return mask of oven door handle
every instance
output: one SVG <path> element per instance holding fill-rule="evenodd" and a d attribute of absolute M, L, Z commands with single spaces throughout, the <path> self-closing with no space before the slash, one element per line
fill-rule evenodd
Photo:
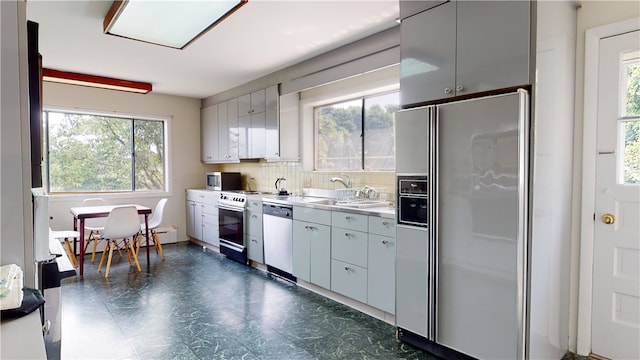
<path fill-rule="evenodd" d="M 242 212 L 245 210 L 240 208 L 228 206 L 218 204 L 218 205 L 215 206 L 219 209 L 233 211 L 238 212 Z"/>
<path fill-rule="evenodd" d="M 220 240 L 220 244 L 223 246 L 225 246 L 239 252 L 243 252 L 245 247 L 234 243 L 227 240 L 221 239 Z"/>

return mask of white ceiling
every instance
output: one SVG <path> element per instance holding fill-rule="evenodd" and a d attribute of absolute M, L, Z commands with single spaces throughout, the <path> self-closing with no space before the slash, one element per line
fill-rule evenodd
<path fill-rule="evenodd" d="M 103 34 L 103 20 L 113 1 L 89 1 L 27 0 L 27 18 L 39 24 L 39 50 L 43 57 L 43 67 L 53 69 L 152 83 L 153 92 L 198 98 L 204 98 L 230 89 L 372 34 L 395 26 L 399 11 L 398 0 L 313 1 L 305 0 L 274 1 L 270 0 L 251 0 L 233 14 L 183 50 L 179 50 Z"/>

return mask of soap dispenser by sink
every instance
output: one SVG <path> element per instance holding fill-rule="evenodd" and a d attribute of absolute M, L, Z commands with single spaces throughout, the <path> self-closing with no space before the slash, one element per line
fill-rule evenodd
<path fill-rule="evenodd" d="M 276 191 L 278 196 L 284 196 L 289 195 L 289 194 L 286 189 L 286 178 L 282 177 L 277 179 L 276 178 L 275 185 Z"/>

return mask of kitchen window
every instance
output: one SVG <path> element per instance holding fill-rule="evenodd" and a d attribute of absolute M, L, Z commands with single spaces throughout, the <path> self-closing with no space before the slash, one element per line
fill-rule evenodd
<path fill-rule="evenodd" d="M 45 111 L 43 124 L 46 135 L 46 147 L 45 169 L 49 193 L 80 193 L 165 191 L 166 176 L 165 155 L 166 147 L 165 120 L 112 116 L 84 113 Z"/>
<path fill-rule="evenodd" d="M 325 171 L 376 170 L 386 170 L 393 171 L 395 167 L 394 113 L 399 109 L 399 92 L 395 91 L 387 93 L 373 95 L 335 103 L 318 106 L 314 108 L 315 133 L 315 170 Z"/>

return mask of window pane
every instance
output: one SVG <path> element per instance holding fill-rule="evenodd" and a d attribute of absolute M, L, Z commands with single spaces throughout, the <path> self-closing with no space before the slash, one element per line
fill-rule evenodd
<path fill-rule="evenodd" d="M 624 183 L 629 184 L 640 184 L 640 121 L 626 121 L 622 123 L 623 127 L 624 141 L 624 154 L 623 175 Z"/>
<path fill-rule="evenodd" d="M 128 191 L 132 190 L 131 167 L 131 134 L 132 120 L 81 114 L 49 112 L 49 158 L 50 192 Z"/>
<path fill-rule="evenodd" d="M 316 170 L 349 170 L 362 169 L 362 125 L 362 104 L 361 100 L 355 100 L 316 108 L 317 129 L 316 138 Z"/>
<path fill-rule="evenodd" d="M 134 120 L 135 164 L 135 191 L 163 190 L 164 178 L 164 146 L 163 141 L 164 137 L 163 130 L 163 122 L 159 121 Z"/>
<path fill-rule="evenodd" d="M 364 159 L 365 163 L 365 169 L 378 170 L 395 170 L 395 157 L 394 118 L 393 113 L 399 109 L 399 92 L 364 99 L 365 101 L 365 122 L 364 143 L 365 155 Z"/>
<path fill-rule="evenodd" d="M 640 116 L 640 59 L 638 59 L 638 53 L 632 54 L 633 59 L 624 62 L 624 69 L 626 76 L 626 92 L 623 116 Z"/>

